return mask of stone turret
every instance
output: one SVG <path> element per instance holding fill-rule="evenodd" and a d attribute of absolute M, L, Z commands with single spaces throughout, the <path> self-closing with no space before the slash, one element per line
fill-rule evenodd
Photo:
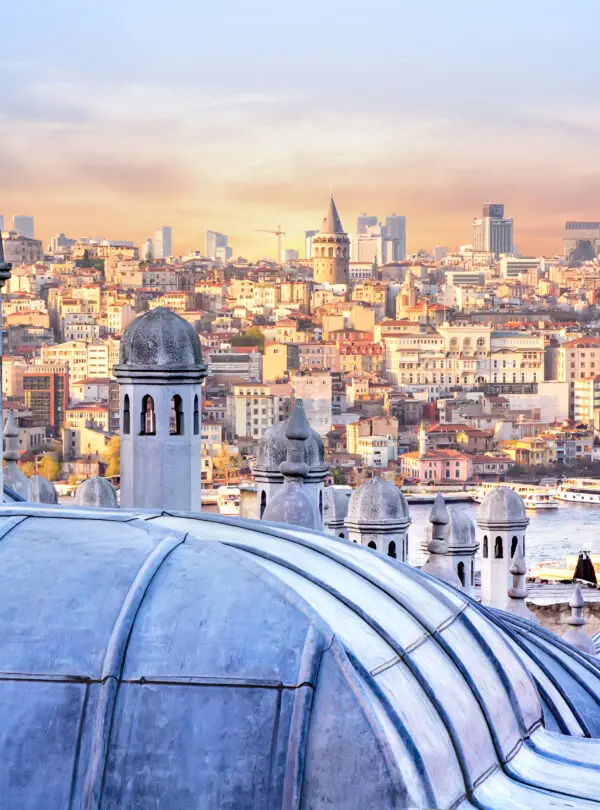
<path fill-rule="evenodd" d="M 474 522 L 465 511 L 455 508 L 449 508 L 450 521 L 447 539 L 446 565 L 454 571 L 460 582 L 463 590 L 470 596 L 474 598 L 475 562 L 475 556 L 479 547 L 479 543 L 476 536 L 476 528 Z"/>
<path fill-rule="evenodd" d="M 295 401 L 293 410 L 286 427 L 287 448 L 286 459 L 281 465 L 280 471 L 284 479 L 283 485 L 276 493 L 267 505 L 262 516 L 265 521 L 284 523 L 311 529 L 320 529 L 322 524 L 319 513 L 305 483 L 309 473 L 309 467 L 305 460 L 305 444 L 310 435 L 310 429 L 301 399 Z"/>
<path fill-rule="evenodd" d="M 461 583 L 448 558 L 448 543 L 447 539 L 450 521 L 450 517 L 443 496 L 439 492 L 436 496 L 429 518 L 428 537 L 427 548 L 429 552 L 429 558 L 420 570 L 460 589 Z"/>
<path fill-rule="evenodd" d="M 107 508 L 114 508 L 118 506 L 117 493 L 115 488 L 110 481 L 99 476 L 94 476 L 81 483 L 78 487 L 75 496 L 75 501 L 76 505 L 84 507 Z"/>
<path fill-rule="evenodd" d="M 571 627 L 563 636 L 563 640 L 580 650 L 590 655 L 597 655 L 593 641 L 582 629 L 586 622 L 583 612 L 585 601 L 579 584 L 576 584 L 571 598 L 569 604 L 571 608 L 571 616 L 568 621 Z"/>
<path fill-rule="evenodd" d="M 45 478 L 36 474 L 29 479 L 29 500 L 34 503 L 51 504 L 58 504 L 58 499 L 57 492 L 53 484 Z"/>
<path fill-rule="evenodd" d="M 380 477 L 376 477 L 359 485 L 350 498 L 345 525 L 348 530 L 348 540 L 377 550 L 389 556 L 406 562 L 408 558 L 408 530 L 411 520 L 406 499 L 400 490 L 390 482 Z"/>
<path fill-rule="evenodd" d="M 345 485 L 333 485 L 323 489 L 323 516 L 324 528 L 328 533 L 340 538 L 348 539 L 348 531 L 345 525 L 345 520 L 348 512 L 350 499 L 352 494 L 352 487 Z"/>
<path fill-rule="evenodd" d="M 480 531 L 480 539 L 482 551 L 481 569 L 481 602 L 488 606 L 506 609 L 508 596 L 508 589 L 512 584 L 510 570 L 517 546 L 525 559 L 525 530 L 529 522 L 522 497 L 509 487 L 499 487 L 494 489 L 485 496 L 478 510 L 477 521 Z"/>
<path fill-rule="evenodd" d="M 18 446 L 19 431 L 12 409 L 8 415 L 4 429 L 4 459 L 5 463 L 4 478 L 4 483 L 28 501 L 29 498 L 29 479 L 18 466 L 18 461 L 20 457 Z"/>
<path fill-rule="evenodd" d="M 518 544 L 514 555 L 510 569 L 510 573 L 512 578 L 512 584 L 507 593 L 508 597 L 506 608 L 507 611 L 527 619 L 537 622 L 535 616 L 527 606 L 525 601 L 527 596 L 526 579 L 527 568 L 525 560 L 522 553 L 520 544 Z"/>

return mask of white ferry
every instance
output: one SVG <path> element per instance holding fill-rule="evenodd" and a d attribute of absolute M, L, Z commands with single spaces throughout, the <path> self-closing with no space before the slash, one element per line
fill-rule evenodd
<path fill-rule="evenodd" d="M 559 503 L 547 487 L 514 483 L 504 483 L 488 482 L 482 484 L 474 494 L 474 500 L 480 503 L 487 493 L 499 487 L 506 487 L 512 489 L 517 492 L 522 496 L 526 509 L 558 509 Z"/>
<path fill-rule="evenodd" d="M 600 479 L 585 479 L 568 479 L 559 485 L 555 493 L 556 498 L 560 500 L 591 504 L 600 504 Z"/>
<path fill-rule="evenodd" d="M 239 487 L 227 486 L 220 486 L 217 491 L 217 504 L 219 509 L 219 513 L 223 515 L 234 516 L 238 516 L 240 509 L 240 491 Z"/>

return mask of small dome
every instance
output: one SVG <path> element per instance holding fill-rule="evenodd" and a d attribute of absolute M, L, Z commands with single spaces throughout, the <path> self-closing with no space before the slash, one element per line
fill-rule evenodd
<path fill-rule="evenodd" d="M 163 307 L 158 307 L 140 316 L 129 325 L 123 334 L 120 344 L 120 356 L 119 365 L 134 369 L 166 370 L 170 369 L 179 370 L 184 369 L 193 370 L 204 366 L 200 341 L 195 327 L 171 310 Z"/>
<path fill-rule="evenodd" d="M 499 487 L 486 494 L 478 510 L 477 519 L 478 525 L 496 525 L 527 524 L 528 520 L 523 500 L 521 496 L 509 487 Z"/>
<path fill-rule="evenodd" d="M 376 477 L 361 484 L 353 493 L 350 499 L 348 510 L 347 522 L 357 524 L 364 524 L 389 522 L 410 521 L 408 503 L 401 491 L 392 483 L 382 478 Z"/>
<path fill-rule="evenodd" d="M 265 510 L 261 520 L 279 523 L 285 523 L 297 527 L 319 529 L 319 519 L 313 502 L 304 484 L 296 481 L 286 481 L 285 485 L 272 497 Z"/>
<path fill-rule="evenodd" d="M 323 508 L 324 520 L 326 524 L 331 521 L 336 521 L 344 520 L 348 512 L 350 498 L 352 494 L 351 487 L 343 485 L 336 485 L 325 487 L 323 491 Z"/>
<path fill-rule="evenodd" d="M 81 483 L 77 489 L 75 497 L 75 501 L 76 505 L 86 507 L 112 508 L 117 506 L 117 495 L 116 490 L 112 483 L 106 479 L 99 476 L 94 476 Z"/>
<path fill-rule="evenodd" d="M 58 502 L 56 489 L 52 483 L 45 478 L 39 475 L 34 475 L 29 480 L 29 500 L 34 503 L 55 504 Z"/>
<path fill-rule="evenodd" d="M 475 524 L 469 515 L 465 511 L 458 509 L 448 509 L 450 519 L 448 537 L 448 543 L 449 549 L 468 548 L 478 547 L 478 543 L 476 536 Z"/>
<path fill-rule="evenodd" d="M 261 470 L 279 473 L 280 465 L 286 460 L 287 448 L 287 442 L 286 433 L 289 421 L 286 419 L 265 431 L 257 448 L 255 470 Z M 304 443 L 305 452 L 304 460 L 310 468 L 327 467 L 325 459 L 325 450 L 323 442 L 317 431 L 311 428 L 309 437 Z"/>

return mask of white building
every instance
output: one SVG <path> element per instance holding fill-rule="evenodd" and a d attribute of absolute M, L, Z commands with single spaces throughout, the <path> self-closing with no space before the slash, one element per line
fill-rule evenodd
<path fill-rule="evenodd" d="M 504 254 L 510 254 L 514 253 L 513 236 L 513 218 L 504 218 L 504 204 L 486 204 L 483 208 L 483 217 L 473 219 L 473 251 L 478 252 L 491 253 L 497 256 Z"/>
<path fill-rule="evenodd" d="M 318 432 L 321 437 L 325 435 L 332 429 L 332 378 L 328 372 L 314 372 L 309 375 L 294 374 L 291 378 L 295 398 L 303 400 L 307 417 L 312 428 Z"/>
<path fill-rule="evenodd" d="M 172 229 L 168 226 L 162 226 L 155 231 L 154 242 L 154 258 L 159 259 L 163 259 L 172 256 Z"/>

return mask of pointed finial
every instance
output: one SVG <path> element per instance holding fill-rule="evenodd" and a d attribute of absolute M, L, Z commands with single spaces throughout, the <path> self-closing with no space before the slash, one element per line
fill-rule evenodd
<path fill-rule="evenodd" d="M 286 431 L 287 447 L 286 459 L 280 466 L 280 471 L 286 478 L 303 479 L 307 477 L 309 472 L 309 467 L 304 460 L 305 451 L 304 444 L 310 435 L 310 427 L 307 419 L 302 400 L 296 399 L 289 419 Z"/>
<path fill-rule="evenodd" d="M 587 622 L 583 614 L 585 602 L 580 586 L 576 583 L 569 604 L 571 608 L 571 615 L 568 620 L 568 624 L 572 627 L 563 635 L 563 639 L 576 648 L 590 655 L 595 656 L 596 654 L 595 646 L 592 640 L 585 632 L 582 628 Z"/>
<path fill-rule="evenodd" d="M 527 591 L 526 582 L 527 566 L 522 551 L 521 544 L 518 543 L 512 559 L 512 563 L 509 570 L 512 577 L 512 584 L 507 591 L 507 597 L 506 610 L 509 612 L 537 623 L 536 617 L 528 607 L 526 603 Z"/>
<path fill-rule="evenodd" d="M 430 515 L 428 531 L 429 537 L 427 545 L 429 556 L 427 562 L 423 565 L 421 570 L 460 589 L 461 583 L 450 562 L 447 557 L 448 547 L 447 536 L 450 519 L 444 498 L 441 493 L 437 493 Z"/>

